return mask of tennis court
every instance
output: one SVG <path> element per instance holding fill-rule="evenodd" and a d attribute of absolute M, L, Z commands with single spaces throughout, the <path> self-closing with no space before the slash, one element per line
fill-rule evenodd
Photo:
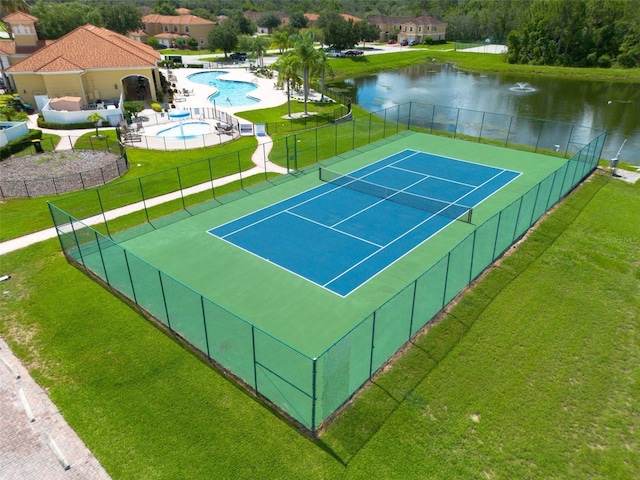
<path fill-rule="evenodd" d="M 142 212 L 148 221 L 107 238 L 69 218 L 65 212 L 51 206 L 65 253 L 152 315 L 158 321 L 312 431 L 323 422 L 413 336 L 565 194 L 595 167 L 605 134 L 600 135 L 567 159 L 408 131 L 353 149 L 283 179 L 274 179 L 271 187 L 241 193 L 229 202 L 212 199 L 208 205 L 149 220 L 153 207 Z M 304 151 L 307 137 L 294 140 L 297 151 Z M 104 199 L 95 195 L 101 210 Z"/>
<path fill-rule="evenodd" d="M 325 183 L 210 230 L 210 234 L 283 269 L 341 296 L 345 297 L 454 221 L 472 223 L 473 208 L 518 177 L 520 172 L 428 153 L 412 149 L 405 149 L 348 174 L 321 168 L 318 175 Z"/>

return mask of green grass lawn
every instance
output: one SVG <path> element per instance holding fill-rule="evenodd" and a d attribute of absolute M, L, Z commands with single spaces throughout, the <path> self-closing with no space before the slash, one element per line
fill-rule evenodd
<path fill-rule="evenodd" d="M 520 73 L 556 76 L 579 76 L 583 79 L 632 82 L 640 82 L 640 68 L 631 69 L 615 68 L 606 69 L 600 68 L 587 68 L 527 65 L 516 65 L 507 63 L 502 55 L 455 51 L 453 42 L 445 45 L 426 47 L 421 46 L 408 48 L 404 51 L 377 55 L 331 59 L 331 65 L 334 71 L 334 78 L 336 80 L 367 75 L 383 71 L 394 70 L 426 61 L 454 63 L 459 68 L 463 70 L 488 73 Z M 326 79 L 329 82 L 334 79 Z"/>
<path fill-rule="evenodd" d="M 205 159 L 219 157 L 226 159 L 221 162 L 214 162 L 216 167 L 213 173 L 216 179 L 238 171 L 238 156 L 243 170 L 252 167 L 251 157 L 258 143 L 254 137 L 242 137 L 234 141 L 215 146 L 177 152 L 128 148 L 127 153 L 131 168 L 123 177 L 109 184 L 110 185 L 126 182 L 130 180 L 194 163 Z M 0 241 L 4 241 L 39 230 L 52 227 L 52 221 L 46 202 L 75 195 L 70 194 L 59 197 L 41 197 L 29 199 L 17 198 L 0 202 L 0 216 L 2 220 L 2 227 L 0 231 Z M 104 130 L 100 133 L 107 138 L 102 140 L 93 138 L 95 132 L 84 134 L 76 143 L 77 148 L 107 149 L 107 144 L 114 148 L 116 140 L 115 130 Z"/>
<path fill-rule="evenodd" d="M 306 478 L 311 479 L 360 478 L 437 478 L 476 479 L 553 478 L 632 479 L 640 477 L 640 294 L 640 222 L 640 185 L 632 186 L 598 173 L 579 188 L 537 228 L 523 244 L 493 270 L 398 361 L 370 385 L 316 441 L 309 440 L 256 399 L 226 379 L 65 260 L 55 239 L 0 257 L 2 272 L 13 275 L 3 286 L 3 301 L 0 305 L 0 331 L 114 479 Z"/>

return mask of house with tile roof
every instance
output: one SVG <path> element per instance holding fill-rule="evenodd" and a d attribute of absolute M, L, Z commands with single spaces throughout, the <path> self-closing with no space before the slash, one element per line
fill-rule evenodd
<path fill-rule="evenodd" d="M 2 18 L 10 27 L 13 40 L 9 42 L 2 42 L 2 63 L 10 65 L 2 71 L 8 78 L 11 85 L 24 101 L 41 109 L 48 100 L 60 97 L 77 97 L 83 105 L 102 104 L 101 100 L 123 98 L 127 99 L 153 101 L 157 100 L 156 92 L 162 91 L 157 63 L 161 58 L 160 54 L 147 45 L 143 45 L 115 32 L 88 24 L 77 28 L 59 39 L 43 43 L 38 40 L 35 28 L 37 17 L 12 14 Z"/>
<path fill-rule="evenodd" d="M 155 37 L 161 46 L 168 48 L 175 46 L 175 39 L 180 38 L 187 40 L 191 38 L 195 39 L 200 48 L 206 47 L 208 43 L 208 35 L 214 29 L 216 25 L 213 21 L 192 15 L 184 11 L 178 15 L 166 15 L 152 14 L 143 16 L 141 20 L 142 24 L 142 30 L 129 33 L 129 37 L 141 43 L 145 43 L 149 37 Z"/>
<path fill-rule="evenodd" d="M 430 38 L 436 41 L 445 40 L 446 36 L 447 23 L 425 14 L 415 17 L 397 17 L 385 15 L 376 15 L 368 18 L 367 22 L 379 26 L 381 34 L 380 41 L 388 41 L 392 32 L 397 32 L 398 36 L 398 42 L 406 41 L 411 42 L 423 43 L 425 39 Z"/>

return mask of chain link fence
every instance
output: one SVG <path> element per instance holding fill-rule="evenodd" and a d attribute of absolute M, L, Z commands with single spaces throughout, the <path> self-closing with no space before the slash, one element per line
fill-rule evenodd
<path fill-rule="evenodd" d="M 529 229 L 543 215 L 595 169 L 603 148 L 606 132 L 597 132 L 586 138 L 581 127 L 568 125 L 559 130 L 557 123 L 504 117 L 484 112 L 456 111 L 456 118 L 465 117 L 465 124 L 450 129 L 447 115 L 415 115 L 423 110 L 409 104 L 349 122 L 333 125 L 305 133 L 307 142 L 317 140 L 302 151 L 295 152 L 297 141 L 283 139 L 275 150 L 293 171 L 335 155 L 346 154 L 354 147 L 371 143 L 409 129 L 433 128 L 436 119 L 445 134 L 472 137 L 494 123 L 502 133 L 481 139 L 511 144 L 512 135 L 517 133 L 519 138 L 530 138 L 535 145 L 519 145 L 532 150 L 551 140 L 573 152 L 563 165 L 512 203 L 478 226 L 463 240 L 417 278 L 364 318 L 349 332 L 316 358 L 311 358 L 248 321 L 236 315 L 124 249 L 110 235 L 110 210 L 137 201 L 142 205 L 136 214 L 142 231 L 161 226 L 158 221 L 166 218 L 167 209 L 158 212 L 149 204 L 161 195 L 177 194 L 172 197 L 175 221 L 182 219 L 181 210 L 192 214 L 196 208 L 211 208 L 214 204 L 205 200 L 215 194 L 207 187 L 205 197 L 190 198 L 185 187 L 211 183 L 210 163 L 194 164 L 189 170 L 165 172 L 148 179 L 142 178 L 113 190 L 99 189 L 49 204 L 63 251 L 70 261 L 79 265 L 134 303 L 167 329 L 181 337 L 217 365 L 314 434 L 346 402 L 409 340 Z M 561 157 L 561 148 L 551 147 L 551 152 Z M 469 127 L 469 119 L 477 126 Z"/>
<path fill-rule="evenodd" d="M 124 146 L 116 141 L 104 139 L 95 142 L 89 138 L 90 144 L 88 150 L 94 151 L 104 151 L 115 154 L 113 161 L 107 163 L 98 168 L 87 170 L 87 171 L 43 178 L 37 178 L 18 180 L 12 180 L 0 179 L 0 198 L 4 199 L 15 198 L 28 198 L 57 195 L 95 187 L 103 185 L 124 175 L 130 169 Z M 25 151 L 33 155 L 56 150 L 52 138 L 42 140 L 42 144 L 34 145 L 31 141 L 25 144 Z"/>

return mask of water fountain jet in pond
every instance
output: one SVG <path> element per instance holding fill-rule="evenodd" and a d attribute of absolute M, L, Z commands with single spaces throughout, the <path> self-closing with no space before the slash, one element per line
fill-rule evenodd
<path fill-rule="evenodd" d="M 515 86 L 511 87 L 510 88 L 511 91 L 522 92 L 531 92 L 535 91 L 535 88 L 531 87 L 528 83 L 524 82 L 517 82 Z"/>

